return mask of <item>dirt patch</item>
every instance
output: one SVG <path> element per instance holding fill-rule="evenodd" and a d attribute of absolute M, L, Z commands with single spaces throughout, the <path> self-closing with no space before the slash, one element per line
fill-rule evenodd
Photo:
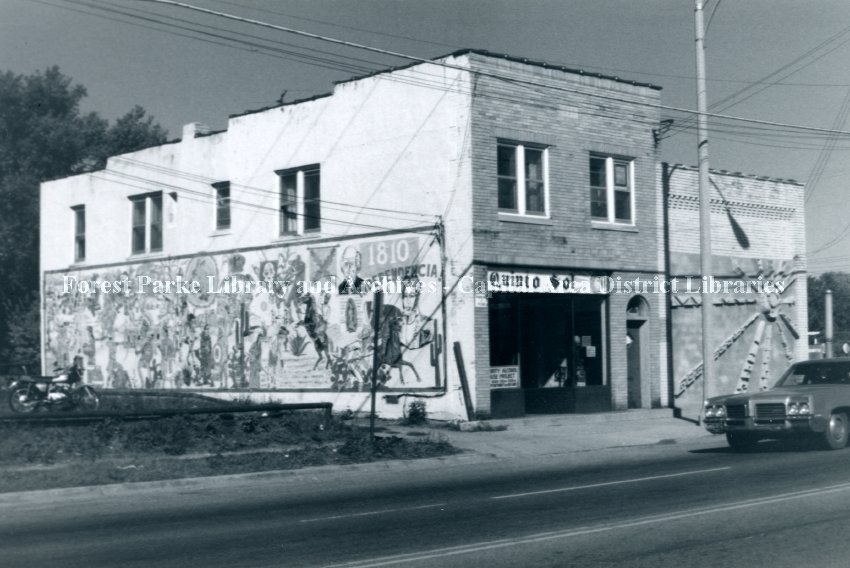
<path fill-rule="evenodd" d="M 132 421 L 110 420 L 102 423 L 74 425 L 0 424 L 0 492 L 136 481 L 156 480 L 297 468 L 316 465 L 360 463 L 388 459 L 411 459 L 447 455 L 457 452 L 444 436 L 437 435 L 414 441 L 395 436 L 378 436 L 373 440 L 365 429 L 321 412 L 300 411 L 269 416 L 258 413 L 178 416 L 159 419 Z"/>

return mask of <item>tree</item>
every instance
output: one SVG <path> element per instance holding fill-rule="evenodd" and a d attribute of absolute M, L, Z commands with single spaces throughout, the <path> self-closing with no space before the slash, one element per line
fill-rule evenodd
<path fill-rule="evenodd" d="M 810 330 L 825 332 L 825 290 L 831 290 L 833 294 L 833 326 L 837 345 L 850 340 L 850 274 L 839 272 L 829 272 L 816 276 L 808 276 L 808 313 Z M 819 341 L 824 341 L 823 334 Z"/>
<path fill-rule="evenodd" d="M 39 353 L 39 184 L 46 180 L 103 168 L 109 156 L 163 143 L 166 139 L 166 132 L 141 106 L 136 106 L 112 125 L 96 113 L 81 114 L 79 106 L 88 93 L 83 86 L 75 84 L 55 66 L 28 76 L 7 72 L 0 74 L 0 219 L 0 280 L 3 286 L 0 303 L 0 373 L 8 372 L 5 367 L 24 364 L 37 369 Z"/>

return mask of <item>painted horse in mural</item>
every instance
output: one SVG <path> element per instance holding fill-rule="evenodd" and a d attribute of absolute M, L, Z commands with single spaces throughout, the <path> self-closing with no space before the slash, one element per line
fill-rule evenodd
<path fill-rule="evenodd" d="M 402 341 L 402 334 L 404 322 L 404 316 L 401 310 L 394 306 L 384 306 L 381 324 L 380 342 L 378 350 L 380 382 L 385 384 L 390 378 L 391 369 L 397 369 L 400 383 L 405 384 L 402 368 L 406 367 L 412 371 L 417 382 L 421 382 L 421 378 L 415 366 L 410 362 L 404 359 L 404 352 L 411 347 Z"/>
<path fill-rule="evenodd" d="M 313 369 L 317 369 L 319 365 L 324 359 L 326 367 L 330 367 L 331 363 L 329 352 L 329 340 L 327 334 L 327 324 L 325 319 L 317 307 L 315 299 L 312 294 L 306 293 L 301 298 L 301 302 L 304 307 L 304 312 L 302 320 L 296 325 L 303 325 L 308 335 L 312 341 L 318 357 Z"/>

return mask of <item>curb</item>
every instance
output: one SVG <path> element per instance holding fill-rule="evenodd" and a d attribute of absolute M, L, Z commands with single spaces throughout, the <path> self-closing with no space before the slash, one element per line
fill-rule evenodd
<path fill-rule="evenodd" d="M 186 478 L 58 488 L 0 493 L 0 506 L 10 504 L 63 501 L 68 499 L 92 496 L 113 496 L 131 493 L 137 494 L 164 489 L 211 489 L 229 484 L 235 481 L 289 481 L 294 482 L 319 481 L 319 478 L 349 472 L 388 471 L 394 469 L 432 469 L 445 466 L 449 460 L 457 465 L 484 463 L 503 460 L 494 456 L 464 451 L 460 454 L 429 458 L 379 461 L 354 464 L 314 466 L 288 470 L 278 470 Z"/>

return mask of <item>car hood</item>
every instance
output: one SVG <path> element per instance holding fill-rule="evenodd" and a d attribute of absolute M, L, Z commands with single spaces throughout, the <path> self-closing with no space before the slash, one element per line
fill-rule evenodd
<path fill-rule="evenodd" d="M 802 385 L 804 386 L 784 387 L 779 387 L 765 391 L 749 393 L 737 393 L 729 395 L 714 397 L 708 400 L 709 404 L 721 404 L 730 405 L 747 404 L 750 399 L 757 402 L 761 400 L 773 400 L 790 396 L 805 396 L 813 392 L 835 389 L 847 389 L 847 385 Z"/>

